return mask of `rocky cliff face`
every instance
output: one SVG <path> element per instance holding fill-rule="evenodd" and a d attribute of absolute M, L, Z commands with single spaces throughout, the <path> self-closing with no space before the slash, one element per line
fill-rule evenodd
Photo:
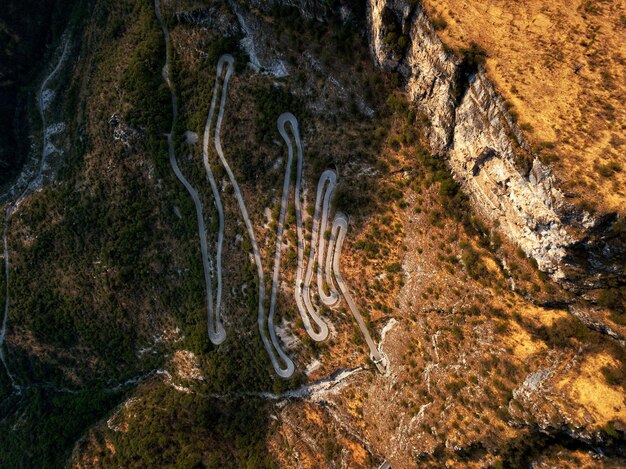
<path fill-rule="evenodd" d="M 572 241 L 555 209 L 562 201 L 563 195 L 555 185 L 551 171 L 534 158 L 530 173 L 523 175 L 515 164 L 515 153 L 510 136 L 512 125 L 505 117 L 503 104 L 482 72 L 478 72 L 470 80 L 468 88 L 455 111 L 453 134 L 448 153 L 448 161 L 455 176 L 470 195 L 475 204 L 489 219 L 498 221 L 503 231 L 520 245 L 526 254 L 536 259 L 541 269 L 553 273 L 556 278 L 565 277 L 560 267 L 566 248 Z"/>
<path fill-rule="evenodd" d="M 503 100 L 496 91 L 481 66 L 470 66 L 445 48 L 419 4 L 405 0 L 369 0 L 368 7 L 369 39 L 374 60 L 384 69 L 398 72 L 406 84 L 406 92 L 431 123 L 429 138 L 434 151 L 445 156 L 456 179 L 472 200 L 475 208 L 500 227 L 501 231 L 518 244 L 526 254 L 536 260 L 540 269 L 571 286 L 597 287 L 604 285 L 606 278 L 618 276 L 624 257 L 624 241 L 616 236 L 615 219 L 601 221 L 569 205 L 550 169 L 533 156 L 508 113 Z M 525 170 L 520 167 L 520 154 L 528 162 Z"/>

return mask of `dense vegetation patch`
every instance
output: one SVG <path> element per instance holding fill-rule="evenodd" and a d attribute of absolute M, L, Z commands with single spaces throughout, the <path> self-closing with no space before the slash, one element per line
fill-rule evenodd
<path fill-rule="evenodd" d="M 409 41 L 407 36 L 403 34 L 401 22 L 390 8 L 385 7 L 382 12 L 382 24 L 384 32 L 383 41 L 394 53 L 399 54 L 407 47 Z"/>
<path fill-rule="evenodd" d="M 130 61 L 122 77 L 122 86 L 129 95 L 131 106 L 125 117 L 130 126 L 140 126 L 146 130 L 149 139 L 151 154 L 158 148 L 155 141 L 162 140 L 162 134 L 169 131 L 171 125 L 172 113 L 170 93 L 161 73 L 165 58 L 165 44 L 163 35 L 155 17 L 152 5 L 148 2 L 137 2 L 133 12 L 133 16 L 138 16 L 138 27 L 130 39 L 138 45 L 132 51 Z"/>
<path fill-rule="evenodd" d="M 16 2 L 5 2 L 0 19 L 0 70 L 2 70 L 2 82 L 0 86 L 0 101 L 4 109 L 0 116 L 0 185 L 10 181 L 16 174 L 29 150 L 27 140 L 30 131 L 27 116 L 28 105 L 33 99 L 38 87 L 38 81 L 50 50 L 46 46 L 55 44 L 61 36 L 67 24 L 79 14 L 76 0 L 27 0 Z"/>
<path fill-rule="evenodd" d="M 0 466 L 18 469 L 35 467 L 45 469 L 64 467 L 70 454 L 72 446 L 88 427 L 111 410 L 120 397 L 120 393 L 87 389 L 75 393 L 59 392 L 43 388 L 33 388 L 0 404 L 0 413 L 6 415 L 8 405 L 16 407 L 21 412 L 14 412 L 2 423 L 2 451 L 0 451 Z"/>
<path fill-rule="evenodd" d="M 128 419 L 128 432 L 106 432 L 106 437 L 110 439 L 116 449 L 115 454 L 104 453 L 103 464 L 118 467 L 149 467 L 220 468 L 227 467 L 250 468 L 271 468 L 275 466 L 265 444 L 265 437 L 269 421 L 267 417 L 267 404 L 255 398 L 245 398 L 223 401 L 197 395 L 180 393 L 168 387 L 155 385 L 135 403 L 131 404 L 133 410 L 140 418 L 132 417 Z"/>

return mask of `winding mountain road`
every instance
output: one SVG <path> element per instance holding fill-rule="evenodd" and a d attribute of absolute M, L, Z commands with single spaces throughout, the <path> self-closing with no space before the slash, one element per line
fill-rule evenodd
<path fill-rule="evenodd" d="M 47 157 L 54 151 L 50 149 L 50 136 L 47 131 L 46 108 L 45 94 L 48 90 L 50 81 L 56 77 L 60 70 L 62 65 L 66 58 L 69 48 L 69 39 L 65 39 L 63 51 L 57 63 L 49 75 L 45 78 L 40 87 L 38 93 L 37 104 L 42 125 L 42 143 L 41 156 L 37 173 L 27 184 L 24 189 L 8 207 L 6 210 L 3 225 L 3 250 L 5 285 L 5 298 L 4 313 L 2 323 L 0 330 L 0 360 L 3 364 L 7 374 L 11 381 L 13 387 L 17 388 L 14 378 L 9 369 L 4 352 L 4 343 L 6 335 L 9 312 L 10 295 L 9 282 L 10 267 L 9 260 L 8 237 L 8 228 L 10 219 L 17 205 L 33 191 L 41 181 Z"/>
<path fill-rule="evenodd" d="M 274 327 L 269 328 L 271 343 L 266 334 L 265 301 L 265 283 L 261 258 L 255 235 L 241 191 L 225 156 L 221 144 L 220 128 L 222 124 L 229 81 L 234 71 L 234 58 L 227 54 L 219 58 L 213 97 L 205 130 L 203 150 L 203 158 L 207 174 L 214 194 L 218 194 L 215 200 L 220 216 L 220 233 L 218 233 L 218 260 L 221 255 L 221 247 L 223 239 L 223 209 L 217 186 L 208 161 L 208 149 L 210 129 L 219 87 L 219 80 L 226 66 L 226 73 L 223 80 L 221 99 L 214 136 L 215 149 L 232 185 L 251 242 L 254 260 L 257 267 L 259 282 L 258 305 L 258 324 L 263 344 L 278 375 L 286 379 L 292 376 L 295 369 L 293 362 L 281 348 Z M 209 333 L 214 343 L 221 343 L 225 338 L 225 333 L 219 318 L 219 308 L 212 309 L 212 291 L 209 271 L 206 235 L 201 203 L 197 192 L 185 178 L 178 167 L 174 152 L 172 137 L 178 111 L 176 94 L 169 77 L 171 49 L 169 31 L 161 15 L 159 0 L 154 0 L 155 14 L 163 32 L 166 45 L 166 61 L 163 71 L 164 78 L 170 89 L 172 100 L 173 117 L 171 131 L 167 135 L 170 163 L 177 177 L 187 190 L 192 198 L 196 207 L 207 288 L 209 319 Z M 221 287 L 221 261 L 218 261 L 218 282 Z M 218 307 L 221 302 L 221 293 L 218 285 Z M 273 321 L 273 308 L 270 307 L 270 321 Z M 282 363 L 276 356 L 276 352 Z"/>
<path fill-rule="evenodd" d="M 298 253 L 295 292 L 295 299 L 306 331 L 314 341 L 324 341 L 328 336 L 328 326 L 319 315 L 317 311 L 312 305 L 309 290 L 314 262 L 315 250 L 318 245 L 318 239 L 320 219 L 321 194 L 326 181 L 330 184 L 324 199 L 324 213 L 327 217 L 329 203 L 336 180 L 336 174 L 331 171 L 327 171 L 322 175 L 318 188 L 313 226 L 312 245 L 309 262 L 305 278 L 303 280 L 303 265 L 305 237 L 303 232 L 302 211 L 302 188 L 303 154 L 297 118 L 290 113 L 284 113 L 279 118 L 277 123 L 279 131 L 287 145 L 290 158 L 293 154 L 293 145 L 286 129 L 286 124 L 290 123 L 297 150 L 297 168 L 295 190 L 296 223 L 298 242 Z M 318 332 L 312 327 L 311 319 L 316 323 Z"/>
<path fill-rule="evenodd" d="M 5 216 L 4 227 L 4 235 L 3 239 L 4 251 L 5 289 L 5 297 L 4 314 L 2 324 L 0 331 L 0 359 L 14 388 L 15 386 L 15 380 L 9 369 L 4 352 L 4 342 L 6 333 L 9 311 L 9 256 L 7 236 L 8 223 L 8 219 L 10 215 L 10 208 Z"/>
<path fill-rule="evenodd" d="M 253 227 L 239 186 L 221 147 L 219 128 L 221 128 L 227 92 L 228 83 L 234 71 L 234 60 L 231 55 L 227 54 L 219 58 L 218 67 L 220 71 L 220 64 L 225 64 L 227 68 L 222 91 L 220 110 L 217 121 L 215 136 L 215 144 L 218 155 L 233 188 L 250 240 L 258 275 L 258 327 L 264 347 L 277 374 L 283 378 L 288 378 L 293 375 L 295 368 L 293 361 L 282 349 L 278 340 L 273 324 L 275 308 L 275 301 L 271 302 L 267 321 L 269 326 L 266 328 L 265 302 L 266 296 L 265 280 L 260 252 Z M 287 179 L 290 172 L 291 157 L 287 167 L 285 179 Z M 275 269 L 274 273 L 272 291 L 274 291 L 277 278 Z M 280 262 L 279 252 L 276 259 Z M 270 337 L 268 340 L 267 331 L 268 329 Z M 283 231 L 280 225 L 278 231 Z M 285 196 L 283 193 L 283 201 Z M 275 298 L 275 294 L 271 295 Z"/>
<path fill-rule="evenodd" d="M 352 297 L 341 275 L 340 268 L 340 256 L 348 225 L 348 219 L 343 213 L 337 213 L 333 221 L 330 239 L 326 250 L 326 234 L 330 212 L 330 204 L 337 182 L 337 174 L 330 169 L 323 172 L 318 183 L 313 219 L 310 250 L 306 273 L 303 279 L 305 242 L 302 212 L 302 183 L 303 163 L 302 148 L 297 119 L 290 113 L 284 113 L 279 118 L 277 123 L 279 131 L 288 146 L 289 158 L 286 171 L 290 171 L 293 154 L 293 145 L 286 129 L 286 124 L 290 124 L 297 149 L 298 159 L 295 193 L 296 221 L 298 240 L 298 257 L 295 290 L 295 299 L 306 330 L 310 337 L 317 341 L 324 341 L 328 336 L 328 326 L 320 316 L 312 302 L 310 285 L 312 280 L 314 266 L 317 261 L 317 284 L 320 301 L 329 308 L 338 305 L 340 297 L 334 285 L 333 276 L 353 315 L 370 350 L 370 358 L 382 373 L 387 363 L 384 354 L 378 350 Z M 284 211 L 289 193 L 289 178 L 286 174 L 281 205 L 281 215 L 279 221 L 279 243 L 284 219 Z M 310 318 L 315 322 L 319 330 L 313 330 Z M 275 263 L 275 284 L 276 284 L 278 263 Z M 277 258 L 279 262 L 279 245 L 277 244 Z M 328 294 L 325 290 L 325 286 L 330 290 Z"/>
<path fill-rule="evenodd" d="M 348 223 L 348 218 L 342 213 L 336 213 L 332 228 L 331 237 L 329 243 L 329 252 L 333 252 L 333 271 L 337 284 L 347 303 L 352 314 L 355 319 L 370 350 L 370 358 L 375 364 L 380 372 L 384 374 L 387 364 L 387 359 L 383 352 L 380 351 L 373 340 L 361 315 L 341 275 L 340 262 L 341 252 L 347 231 Z"/>
<path fill-rule="evenodd" d="M 223 74 L 224 65 L 228 63 L 228 58 L 224 56 L 218 61 L 216 77 L 210 109 L 204 133 L 203 148 L 203 161 L 205 169 L 213 194 L 218 214 L 218 234 L 216 260 L 217 289 L 216 296 L 215 308 L 209 307 L 209 335 L 214 334 L 212 340 L 214 344 L 220 344 L 225 338 L 226 334 L 221 321 L 222 279 L 222 252 L 224 236 L 224 211 L 220 194 L 210 164 L 208 157 L 208 149 L 210 137 L 210 130 L 214 114 L 215 106 L 219 90 L 219 81 Z M 221 145 L 220 133 L 221 126 L 216 126 L 214 143 L 217 153 L 223 152 Z M 221 100 L 218 115 L 223 115 L 225 102 Z M 222 94 L 225 95 L 227 90 L 227 81 L 223 79 L 223 87 Z M 221 125 L 221 117 L 219 121 Z"/>
<path fill-rule="evenodd" d="M 178 113 L 177 97 L 170 79 L 170 68 L 171 46 L 169 31 L 161 15 L 159 0 L 155 0 L 155 14 L 163 32 L 166 45 L 166 60 L 163 70 L 163 77 L 169 87 L 171 96 L 173 117 L 170 132 L 166 135 L 167 139 L 170 164 L 176 176 L 186 189 L 194 203 L 197 219 L 206 290 L 207 294 L 208 332 L 211 342 L 217 345 L 225 341 L 226 335 L 219 314 L 221 307 L 221 291 L 222 287 L 221 272 L 221 255 L 223 236 L 223 211 L 218 193 L 215 199 L 220 217 L 220 230 L 218 234 L 217 261 L 217 298 L 215 310 L 213 304 L 213 292 L 210 265 L 208 255 L 208 244 L 202 204 L 198 193 L 182 173 L 176 160 L 172 135 L 176 124 Z M 203 159 L 207 160 L 208 134 L 214 109 L 215 93 L 205 130 L 203 153 Z M 210 174 L 210 167 L 206 161 L 205 168 Z M 217 192 L 216 186 L 213 194 Z"/>
<path fill-rule="evenodd" d="M 279 288 L 280 266 L 282 247 L 282 241 L 286 216 L 291 183 L 291 170 L 293 162 L 293 150 L 290 146 L 288 154 L 288 159 L 285 168 L 285 173 L 279 218 L 277 228 L 276 246 L 274 264 L 268 321 L 268 328 L 272 337 L 272 341 L 276 347 L 275 334 L 274 319 L 276 308 L 277 293 Z M 278 120 L 278 127 L 282 136 L 285 131 L 284 126 L 287 121 L 295 121 L 295 128 L 294 132 L 297 132 L 297 122 L 292 114 L 282 114 Z"/>
<path fill-rule="evenodd" d="M 328 325 L 322 320 L 312 302 L 310 288 L 314 267 L 317 260 L 317 280 L 319 297 L 323 304 L 330 307 L 337 305 L 341 298 L 333 283 L 333 276 L 361 330 L 370 349 L 370 357 L 380 370 L 384 372 L 385 357 L 377 348 L 340 274 L 340 261 L 341 251 L 349 220 L 342 214 L 336 214 L 327 251 L 325 234 L 327 230 L 331 199 L 337 182 L 336 172 L 329 170 L 324 172 L 319 180 L 313 222 L 312 245 L 306 272 L 303 279 L 304 247 L 304 232 L 302 220 L 302 194 L 303 154 L 297 119 L 290 113 L 282 113 L 277 120 L 277 127 L 288 148 L 288 159 L 286 164 L 277 233 L 269 310 L 266 318 L 266 287 L 261 255 L 252 223 L 240 188 L 221 147 L 221 129 L 227 96 L 229 81 L 234 72 L 234 58 L 229 54 L 222 55 L 218 61 L 216 77 L 209 113 L 205 127 L 203 145 L 203 162 L 215 200 L 219 221 L 217 248 L 217 290 L 215 307 L 213 306 L 212 289 L 206 234 L 200 199 L 197 192 L 182 174 L 175 157 L 172 137 L 178 113 L 176 94 L 169 77 L 171 49 L 169 32 L 160 12 L 159 0 L 154 0 L 155 13 L 163 31 L 166 45 L 166 62 L 162 72 L 171 92 L 173 116 L 171 129 L 167 136 L 170 163 L 176 176 L 185 187 L 194 201 L 198 222 L 207 291 L 207 305 L 209 320 L 209 337 L 214 344 L 222 343 L 226 336 L 220 317 L 222 287 L 221 268 L 222 247 L 224 235 L 224 212 L 218 187 L 209 162 L 208 151 L 212 123 L 221 79 L 222 89 L 214 137 L 214 147 L 231 183 L 252 247 L 252 252 L 258 275 L 258 327 L 263 344 L 277 375 L 283 378 L 292 377 L 296 366 L 282 348 L 276 333 L 274 322 L 279 284 L 283 234 L 290 191 L 294 149 L 287 130 L 289 124 L 297 149 L 297 166 L 295 190 L 298 245 L 298 256 L 296 282 L 296 301 L 307 332 L 316 342 L 328 338 Z M 312 327 L 311 318 L 317 326 L 317 331 Z"/>

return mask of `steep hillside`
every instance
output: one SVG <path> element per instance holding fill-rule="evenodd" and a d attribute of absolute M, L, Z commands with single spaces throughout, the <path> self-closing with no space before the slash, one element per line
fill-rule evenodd
<path fill-rule="evenodd" d="M 510 113 L 518 120 L 524 136 L 542 161 L 553 164 L 563 190 L 570 199 L 588 210 L 601 212 L 616 211 L 623 215 L 626 208 L 626 177 L 624 135 L 626 116 L 623 104 L 626 98 L 623 85 L 626 75 L 626 45 L 623 38 L 626 33 L 626 3 L 622 1 L 541 2 L 485 1 L 473 2 L 426 0 L 424 4 L 446 45 L 456 50 L 468 48 L 474 43 L 485 51 L 487 73 L 504 97 Z"/>
<path fill-rule="evenodd" d="M 443 22 L 430 4 L 400 0 L 336 1 L 95 0 L 86 13 L 77 12 L 36 79 L 30 128 L 44 127 L 41 137 L 34 131 L 30 162 L 4 195 L 4 266 L 0 294 L 6 309 L 0 344 L 0 467 L 246 467 L 250 468 L 493 467 L 620 467 L 626 463 L 626 313 L 624 307 L 623 216 L 588 212 L 568 199 L 560 174 L 536 149 L 521 116 L 517 121 L 492 70 L 496 54 L 441 36 Z"/>
<path fill-rule="evenodd" d="M 586 295 L 621 311 L 624 304 L 624 267 L 626 263 L 626 238 L 624 234 L 624 216 L 614 212 L 593 214 L 584 207 L 573 203 L 567 192 L 567 182 L 557 177 L 550 162 L 542 162 L 539 154 L 525 138 L 523 128 L 491 79 L 485 66 L 486 52 L 475 43 L 456 51 L 442 42 L 422 5 L 416 2 L 374 0 L 368 3 L 369 35 L 375 60 L 383 69 L 395 72 L 409 95 L 419 106 L 429 129 L 428 136 L 434 151 L 446 158 L 455 178 L 472 200 L 474 208 L 482 213 L 493 226 L 514 242 L 546 272 L 573 291 Z M 601 298 L 614 298 L 607 302 Z"/>

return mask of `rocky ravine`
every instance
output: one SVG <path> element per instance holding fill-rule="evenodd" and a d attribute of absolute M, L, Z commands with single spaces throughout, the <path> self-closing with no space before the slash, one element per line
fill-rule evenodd
<path fill-rule="evenodd" d="M 406 0 L 369 0 L 367 8 L 370 46 L 375 60 L 383 69 L 398 72 L 406 84 L 406 91 L 431 123 L 429 137 L 433 150 L 446 156 L 454 176 L 472 200 L 475 207 L 521 247 L 527 255 L 535 259 L 540 269 L 550 273 L 554 279 L 578 290 L 603 287 L 612 281 L 624 282 L 621 274 L 626 248 L 623 238 L 619 236 L 617 225 L 620 221 L 615 214 L 596 218 L 569 203 L 550 168 L 533 156 L 507 111 L 504 102 L 487 77 L 482 66 L 473 66 L 446 50 L 420 5 Z M 385 38 L 393 24 L 408 43 L 401 51 L 393 48 Z M 520 170 L 519 157 L 522 153 L 533 162 L 526 170 Z"/>

